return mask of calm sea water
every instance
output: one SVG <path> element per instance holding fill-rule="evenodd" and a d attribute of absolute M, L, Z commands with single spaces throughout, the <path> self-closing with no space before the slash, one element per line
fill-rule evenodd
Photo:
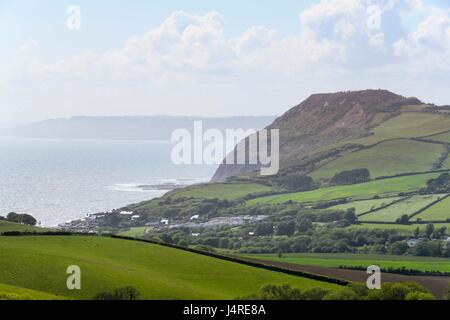
<path fill-rule="evenodd" d="M 161 190 L 144 190 L 138 186 L 172 182 L 179 184 L 188 184 L 207 181 L 213 174 L 217 166 L 177 166 L 171 163 L 170 154 L 172 146 L 169 142 L 135 141 L 45 140 L 0 139 L 0 216 L 12 211 L 32 214 L 46 226 L 55 226 L 60 223 L 84 217 L 88 213 L 105 211 L 160 196 L 166 192 Z"/>

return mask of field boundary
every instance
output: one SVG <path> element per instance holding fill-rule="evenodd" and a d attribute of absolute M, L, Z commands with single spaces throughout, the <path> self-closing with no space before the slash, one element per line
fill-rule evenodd
<path fill-rule="evenodd" d="M 450 277 L 450 272 L 432 271 L 423 271 L 414 269 L 402 268 L 388 267 L 386 268 L 381 268 L 380 271 L 384 273 L 388 273 L 395 274 L 410 276 L 420 276 L 441 277 Z M 365 271 L 368 269 L 362 266 L 351 266 L 341 265 L 337 268 L 341 269 L 352 270 Z"/>
<path fill-rule="evenodd" d="M 431 174 L 436 173 L 441 173 L 450 172 L 450 169 L 442 169 L 438 170 L 433 170 L 421 172 L 416 172 L 404 173 L 391 176 L 383 176 L 372 179 L 374 180 L 370 180 L 368 181 L 385 180 L 395 178 L 410 176 L 421 175 Z"/>
<path fill-rule="evenodd" d="M 430 203 L 416 211 L 411 214 L 408 215 L 408 220 L 409 220 L 418 215 L 422 213 L 433 206 L 449 197 L 450 195 L 450 194 L 447 194 L 442 197 Z M 377 209 L 362 215 L 359 215 L 358 218 L 364 215 L 367 215 L 387 208 L 398 203 L 400 203 L 404 201 L 412 198 L 412 196 L 408 197 L 405 197 L 404 199 L 396 201 L 382 208 Z M 395 222 L 383 221 L 369 221 L 371 222 L 365 221 L 361 221 L 359 222 L 368 223 L 383 223 L 396 224 Z M 428 221 L 423 221 L 426 223 L 431 223 Z M 432 195 L 434 194 L 429 194 Z"/>
<path fill-rule="evenodd" d="M 421 209 L 409 216 L 409 220 L 410 219 L 422 213 L 428 209 L 432 207 L 438 203 L 446 199 L 450 196 L 450 194 L 448 194 L 444 196 L 444 197 L 433 202 Z"/>
<path fill-rule="evenodd" d="M 386 180 L 404 177 L 413 176 L 418 176 L 430 174 L 436 174 L 441 173 L 450 172 L 450 169 L 443 169 L 441 170 L 430 171 L 420 172 L 415 172 L 399 174 L 391 176 L 384 176 L 375 178 L 368 181 L 353 184 L 333 185 L 326 186 L 306 191 L 283 191 L 279 193 L 267 195 L 262 196 L 246 200 L 249 201 L 253 201 L 257 199 L 262 199 L 277 196 L 293 194 L 298 194 L 306 192 L 311 192 L 319 190 L 324 189 L 335 187 L 346 186 L 350 186 L 361 185 L 367 183 L 374 182 L 380 180 Z M 421 190 L 417 189 L 409 192 L 396 193 L 401 196 L 400 194 L 405 195 L 413 195 L 420 194 Z M 307 201 L 301 202 L 293 201 L 299 203 L 309 204 L 321 202 L 319 201 Z M 352 197 L 343 197 L 339 198 L 331 199 L 329 201 L 341 199 L 347 199 Z M 262 203 L 255 203 L 251 205 L 257 205 Z M 292 200 L 288 200 L 284 202 L 288 202 Z M 370 200 L 368 199 L 361 199 L 364 200 Z"/>
<path fill-rule="evenodd" d="M 409 197 L 402 197 L 401 199 L 394 201 L 393 202 L 386 205 L 367 212 L 365 212 L 359 215 L 357 215 L 358 218 L 362 216 L 367 215 L 371 213 L 372 213 L 385 209 L 393 205 L 404 201 L 410 198 L 412 198 L 412 196 L 407 196 Z M 389 199 L 387 198 L 380 198 L 383 199 Z M 362 200 L 365 201 L 369 201 L 367 200 Z"/>

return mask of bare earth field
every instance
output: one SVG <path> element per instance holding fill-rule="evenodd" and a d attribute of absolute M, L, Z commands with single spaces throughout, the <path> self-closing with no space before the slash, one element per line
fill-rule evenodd
<path fill-rule="evenodd" d="M 254 259 L 246 257 L 241 259 L 254 262 L 258 262 L 278 267 L 324 276 L 355 282 L 366 282 L 368 275 L 367 273 L 363 271 L 335 268 L 331 268 L 316 266 L 309 266 L 287 263 L 270 261 L 268 260 Z M 432 276 L 410 276 L 386 273 L 382 273 L 382 282 L 418 282 L 438 297 L 443 297 L 450 285 L 450 277 Z"/>

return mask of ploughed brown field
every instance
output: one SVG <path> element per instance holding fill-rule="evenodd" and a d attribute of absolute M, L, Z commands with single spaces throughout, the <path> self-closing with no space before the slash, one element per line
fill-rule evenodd
<path fill-rule="evenodd" d="M 364 271 L 334 268 L 315 266 L 310 266 L 288 263 L 257 259 L 247 258 L 240 258 L 252 262 L 256 262 L 285 269 L 299 271 L 312 274 L 338 279 L 355 282 L 366 282 L 369 275 Z M 381 278 L 382 282 L 416 282 L 422 285 L 435 295 L 437 297 L 443 297 L 449 288 L 450 284 L 450 277 L 440 276 L 411 276 L 388 273 L 382 273 Z"/>

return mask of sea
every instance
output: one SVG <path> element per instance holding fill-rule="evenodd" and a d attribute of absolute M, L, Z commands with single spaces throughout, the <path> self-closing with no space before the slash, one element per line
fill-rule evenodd
<path fill-rule="evenodd" d="M 10 212 L 33 214 L 42 226 L 54 227 L 65 222 L 76 220 L 84 217 L 88 214 L 107 211 L 135 203 L 152 199 L 163 195 L 174 187 L 190 185 L 209 181 L 217 168 L 217 165 L 175 165 L 171 160 L 171 151 L 173 146 L 171 142 L 155 141 L 64 140 L 20 139 L 8 138 L 0 138 L 0 217 Z"/>

